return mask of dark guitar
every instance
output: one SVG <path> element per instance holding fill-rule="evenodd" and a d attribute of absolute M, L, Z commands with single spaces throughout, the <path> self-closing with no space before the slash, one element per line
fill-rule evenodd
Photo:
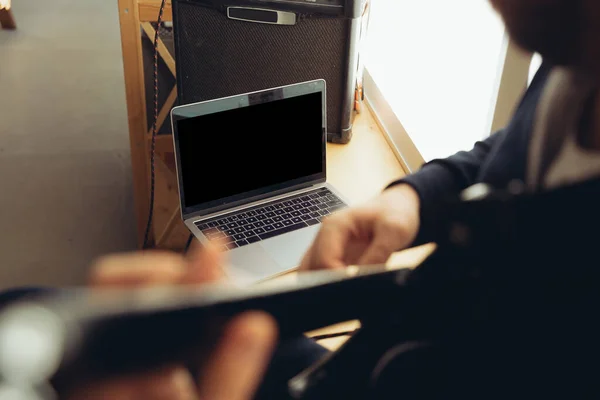
<path fill-rule="evenodd" d="M 445 398 L 487 398 L 596 397 L 600 392 L 598 380 L 600 324 L 597 318 L 600 301 L 600 241 L 598 237 L 600 181 L 594 181 L 533 195 L 522 190 L 493 191 L 481 186 L 467 190 L 459 199 L 449 199 L 425 222 L 435 228 L 437 250 L 415 270 L 386 270 L 383 266 L 351 267 L 344 271 L 307 273 L 295 283 L 258 286 L 240 289 L 217 286 L 205 288 L 158 288 L 96 293 L 83 288 L 17 303 L 0 315 L 0 370 L 5 382 L 29 383 L 34 388 L 53 387 L 58 393 L 84 381 L 139 371 L 177 360 L 198 368 L 194 363 L 215 343 L 226 320 L 245 310 L 265 310 L 279 322 L 281 341 L 321 327 L 359 318 L 362 327 L 340 350 L 290 381 L 290 398 L 302 399 Z M 37 344 L 36 353 L 18 351 L 20 333 L 32 334 Z"/>

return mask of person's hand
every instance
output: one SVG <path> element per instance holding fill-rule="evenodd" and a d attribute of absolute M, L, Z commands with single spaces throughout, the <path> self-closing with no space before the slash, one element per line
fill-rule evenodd
<path fill-rule="evenodd" d="M 181 400 L 186 399 L 237 400 L 252 399 L 269 362 L 276 341 L 277 329 L 274 320 L 268 315 L 257 312 L 249 312 L 232 319 L 220 342 L 213 352 L 199 376 L 191 376 L 186 368 L 177 365 L 167 366 L 147 374 L 125 377 L 108 382 L 97 382 L 90 386 L 78 389 L 66 397 L 70 400 L 97 400 L 101 399 L 122 400 Z M 130 287 L 173 284 L 199 284 L 213 282 L 223 278 L 220 254 L 211 247 L 193 252 L 187 259 L 181 256 L 164 252 L 144 252 L 104 257 L 96 264 L 91 275 L 91 285 L 100 289 L 107 287 Z"/>
<path fill-rule="evenodd" d="M 305 255 L 299 270 L 332 269 L 344 268 L 350 265 L 358 265 L 381 264 L 387 262 L 391 254 L 408 246 L 413 242 L 417 235 L 420 223 L 420 203 L 418 195 L 413 187 L 403 184 L 388 189 L 372 200 L 362 205 L 347 209 L 334 214 L 324 219 L 320 230 L 312 245 Z"/>

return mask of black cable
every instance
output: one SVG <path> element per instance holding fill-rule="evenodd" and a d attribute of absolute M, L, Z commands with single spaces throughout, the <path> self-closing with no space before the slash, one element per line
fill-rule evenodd
<path fill-rule="evenodd" d="M 187 253 L 189 249 L 194 238 L 194 235 L 192 234 L 190 234 L 185 246 L 184 251 L 184 253 Z"/>
<path fill-rule="evenodd" d="M 155 150 L 157 130 L 158 110 L 158 45 L 159 33 L 162 22 L 163 13 L 166 1 L 167 0 L 162 0 L 160 7 L 154 39 L 154 64 L 153 68 L 154 90 L 154 118 L 152 132 L 151 150 L 150 154 L 151 172 L 150 201 L 148 219 L 143 242 L 143 248 L 146 249 L 148 245 L 149 234 L 152 225 L 155 191 Z"/>

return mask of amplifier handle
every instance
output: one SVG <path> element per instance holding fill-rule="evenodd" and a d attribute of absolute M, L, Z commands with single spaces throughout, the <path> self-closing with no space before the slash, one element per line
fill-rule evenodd
<path fill-rule="evenodd" d="M 281 25 L 296 25 L 297 17 L 295 13 L 262 8 L 251 7 L 229 6 L 227 9 L 227 17 L 230 19 L 250 22 L 270 24 Z"/>

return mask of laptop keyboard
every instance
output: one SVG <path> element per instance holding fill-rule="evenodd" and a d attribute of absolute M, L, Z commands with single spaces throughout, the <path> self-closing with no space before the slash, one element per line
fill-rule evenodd
<path fill-rule="evenodd" d="M 309 192 L 261 205 L 234 213 L 224 215 L 212 219 L 199 221 L 195 224 L 205 235 L 210 240 L 218 240 L 225 244 L 220 249 L 224 251 L 233 249 L 320 223 L 323 218 L 338 210 L 348 206 L 327 188 L 321 188 Z"/>

